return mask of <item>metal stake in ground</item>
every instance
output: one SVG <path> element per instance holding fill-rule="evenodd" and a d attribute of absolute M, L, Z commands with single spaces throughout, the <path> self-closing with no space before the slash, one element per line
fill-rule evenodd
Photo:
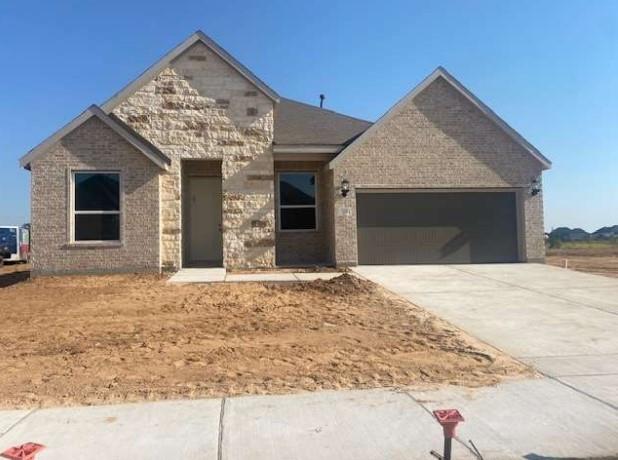
<path fill-rule="evenodd" d="M 464 421 L 464 419 L 457 409 L 442 409 L 433 411 L 434 416 L 443 429 L 444 441 L 444 447 L 442 459 L 445 460 L 451 460 L 452 438 L 455 437 L 455 432 L 457 424 Z"/>

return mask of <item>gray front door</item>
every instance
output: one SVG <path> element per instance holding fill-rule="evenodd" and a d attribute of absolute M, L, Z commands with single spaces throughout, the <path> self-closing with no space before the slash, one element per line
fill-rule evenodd
<path fill-rule="evenodd" d="M 434 193 L 357 193 L 358 259 L 360 264 L 403 264 L 516 262 L 518 258 L 517 217 L 515 192 L 438 192 Z"/>
<path fill-rule="evenodd" d="M 187 192 L 185 204 L 187 211 L 187 217 L 184 224 L 189 228 L 185 233 L 186 242 L 185 247 L 185 266 L 220 266 L 222 262 L 222 235 L 221 231 L 222 205 L 221 177 L 189 177 L 187 181 Z"/>

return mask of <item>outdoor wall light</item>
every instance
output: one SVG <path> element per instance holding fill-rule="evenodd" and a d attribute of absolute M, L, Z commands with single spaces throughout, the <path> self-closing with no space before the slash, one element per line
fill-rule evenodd
<path fill-rule="evenodd" d="M 535 196 L 539 194 L 541 191 L 541 186 L 540 177 L 538 177 L 532 179 L 530 187 L 530 192 L 531 196 Z"/>
<path fill-rule="evenodd" d="M 348 180 L 347 179 L 343 179 L 341 182 L 341 193 L 342 197 L 346 197 L 348 194 L 350 190 L 350 184 Z"/>

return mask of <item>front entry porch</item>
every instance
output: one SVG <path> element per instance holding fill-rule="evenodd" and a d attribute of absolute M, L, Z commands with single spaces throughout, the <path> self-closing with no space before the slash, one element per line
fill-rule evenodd
<path fill-rule="evenodd" d="M 342 272 L 334 271 L 312 272 L 271 270 L 243 273 L 229 273 L 223 268 L 183 268 L 169 278 L 168 283 L 208 283 L 231 282 L 290 282 L 311 281 L 319 279 L 327 280 L 339 276 Z"/>

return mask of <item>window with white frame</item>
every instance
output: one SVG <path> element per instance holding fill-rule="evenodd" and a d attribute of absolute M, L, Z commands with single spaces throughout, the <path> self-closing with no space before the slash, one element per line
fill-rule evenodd
<path fill-rule="evenodd" d="M 73 173 L 73 238 L 75 242 L 86 241 L 120 241 L 120 174 L 115 172 L 83 171 Z"/>
<path fill-rule="evenodd" d="M 279 201 L 279 228 L 283 231 L 308 231 L 317 229 L 316 183 L 316 174 L 312 172 L 281 172 L 278 179 Z"/>

